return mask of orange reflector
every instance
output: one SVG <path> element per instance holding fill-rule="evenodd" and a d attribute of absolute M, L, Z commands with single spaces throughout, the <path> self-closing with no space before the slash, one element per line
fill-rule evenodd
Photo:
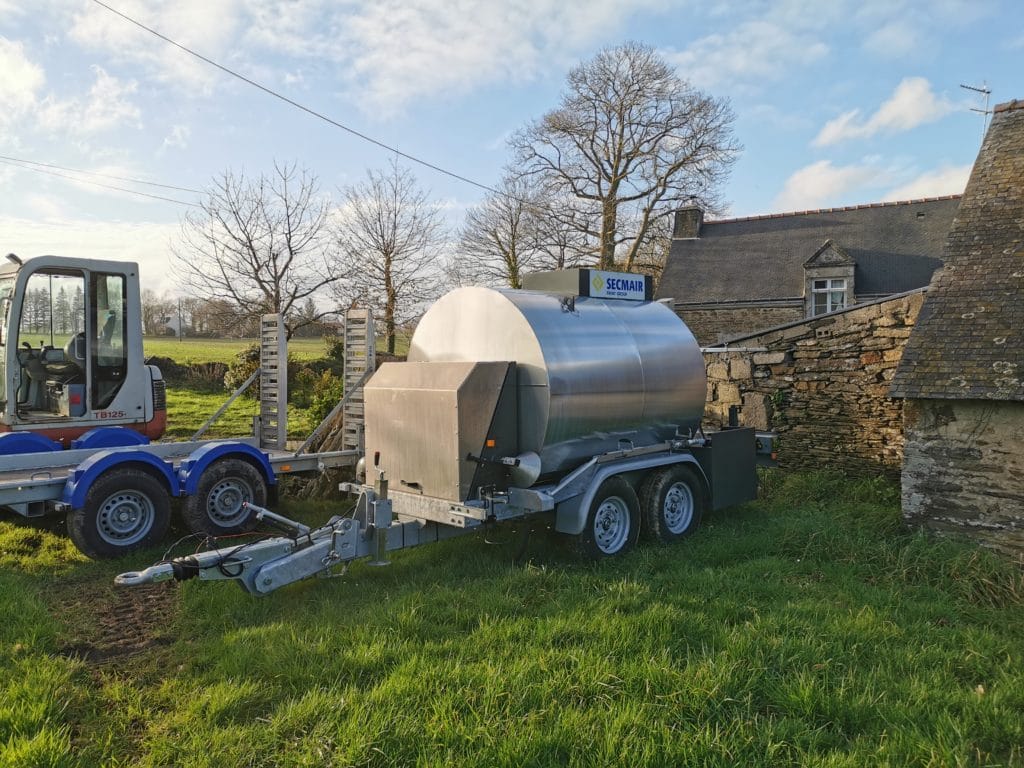
<path fill-rule="evenodd" d="M 485 444 L 487 448 L 494 448 L 496 444 L 496 443 L 495 439 L 487 439 Z"/>
<path fill-rule="evenodd" d="M 281 471 L 286 472 L 290 472 L 291 470 L 291 465 L 289 464 L 285 464 L 281 466 Z"/>

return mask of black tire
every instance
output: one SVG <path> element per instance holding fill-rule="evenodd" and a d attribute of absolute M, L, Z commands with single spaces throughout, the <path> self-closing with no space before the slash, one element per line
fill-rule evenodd
<path fill-rule="evenodd" d="M 655 541 L 672 542 L 690 535 L 700 524 L 706 505 L 706 496 L 702 481 L 695 470 L 685 465 L 676 465 L 652 472 L 640 487 L 640 504 L 644 518 L 645 538 Z"/>
<path fill-rule="evenodd" d="M 89 557 L 95 559 L 115 558 L 158 543 L 167 533 L 170 517 L 170 497 L 163 482 L 144 470 L 133 467 L 115 467 L 102 474 L 92 485 L 86 495 L 83 508 L 69 511 L 66 519 L 69 536 L 77 548 Z"/>
<path fill-rule="evenodd" d="M 182 518 L 187 528 L 193 533 L 218 536 L 250 532 L 257 524 L 255 513 L 242 507 L 243 501 L 264 507 L 267 497 L 267 486 L 262 473 L 247 461 L 235 458 L 225 458 L 214 462 L 202 473 L 195 494 L 186 498 L 182 508 Z"/>
<path fill-rule="evenodd" d="M 581 555 L 592 560 L 599 560 L 623 554 L 631 549 L 636 543 L 640 523 L 638 498 L 632 486 L 620 476 L 614 476 L 604 481 L 598 489 L 591 503 L 584 529 L 576 539 L 577 548 Z"/>

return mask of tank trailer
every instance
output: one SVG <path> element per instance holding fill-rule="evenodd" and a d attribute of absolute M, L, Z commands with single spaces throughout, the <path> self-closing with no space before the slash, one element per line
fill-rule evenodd
<path fill-rule="evenodd" d="M 600 559 L 628 552 L 640 535 L 670 543 L 695 531 L 703 513 L 752 500 L 756 496 L 758 437 L 752 428 L 733 428 L 705 435 L 700 426 L 706 395 L 706 372 L 701 348 L 682 320 L 664 303 L 653 301 L 649 277 L 582 269 L 528 276 L 523 290 L 463 287 L 446 294 L 425 313 L 412 338 L 407 362 L 382 364 L 364 387 L 365 452 L 357 467 L 357 483 L 343 483 L 340 489 L 358 497 L 352 512 L 314 529 L 258 507 L 256 518 L 284 532 L 284 536 L 198 553 L 116 577 L 119 585 L 137 585 L 171 579 L 235 579 L 250 593 L 263 594 L 359 558 L 386 565 L 389 552 L 467 533 L 489 523 L 547 514 L 586 557 Z"/>

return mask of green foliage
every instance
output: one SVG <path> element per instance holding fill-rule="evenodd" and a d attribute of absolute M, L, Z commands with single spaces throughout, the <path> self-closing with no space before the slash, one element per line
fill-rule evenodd
<path fill-rule="evenodd" d="M 224 387 L 229 392 L 233 392 L 247 381 L 260 366 L 260 348 L 258 343 L 252 343 L 240 350 L 229 364 L 224 377 Z M 259 391 L 258 382 L 254 382 L 242 396 L 252 399 L 258 399 Z"/>
<path fill-rule="evenodd" d="M 341 336 L 325 336 L 323 340 L 325 347 L 325 357 L 330 360 L 340 363 L 344 362 L 345 349 L 344 340 Z"/>
<path fill-rule="evenodd" d="M 323 370 L 319 372 L 314 367 L 304 367 L 297 371 L 289 391 L 289 400 L 298 407 L 304 409 L 310 421 L 317 424 L 324 419 L 341 399 L 344 392 L 344 382 L 342 376 L 329 370 Z"/>

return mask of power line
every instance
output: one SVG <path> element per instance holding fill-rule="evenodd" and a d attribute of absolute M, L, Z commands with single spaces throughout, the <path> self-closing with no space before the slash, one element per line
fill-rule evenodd
<path fill-rule="evenodd" d="M 127 188 L 110 185 L 73 176 L 42 168 L 29 167 L 0 157 L 0 162 L 22 170 L 27 170 L 90 185 L 149 198 L 191 207 L 198 207 L 197 204 Z"/>
<path fill-rule="evenodd" d="M 365 141 L 422 166 L 494 194 L 507 196 L 494 188 L 438 166 L 409 154 L 339 122 L 276 91 L 225 66 L 193 50 L 99 0 L 93 2 L 130 23 L 172 45 L 194 57 L 286 103 Z"/>
<path fill-rule="evenodd" d="M 202 194 L 201 190 L 137 179 L 99 172 L 73 168 L 56 164 L 46 163 L 8 156 L 0 154 L 0 160 L 25 164 L 27 165 L 60 170 L 79 174 L 88 175 L 132 183 L 151 186 L 173 190 L 198 194 Z"/>

